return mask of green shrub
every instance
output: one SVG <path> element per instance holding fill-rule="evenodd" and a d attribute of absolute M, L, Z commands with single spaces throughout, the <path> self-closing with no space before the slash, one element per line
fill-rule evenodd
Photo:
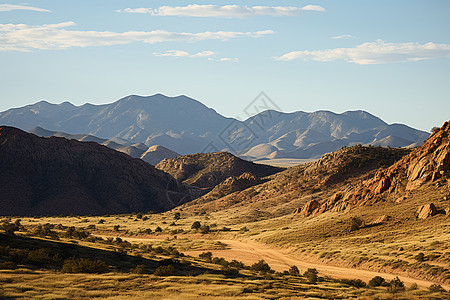
<path fill-rule="evenodd" d="M 210 233 L 210 226 L 206 225 L 204 225 L 200 227 L 200 231 L 202 234 L 206 234 Z"/>
<path fill-rule="evenodd" d="M 192 229 L 196 230 L 200 228 L 201 227 L 201 223 L 198 221 L 196 221 L 192 224 L 191 229 Z"/>
<path fill-rule="evenodd" d="M 165 266 L 160 266 L 155 270 L 154 275 L 157 276 L 172 276 L 176 274 L 176 270 L 174 266 L 172 265 L 169 265 Z"/>
<path fill-rule="evenodd" d="M 413 258 L 419 262 L 423 262 L 425 260 L 425 256 L 424 253 L 421 252 L 419 253 Z"/>
<path fill-rule="evenodd" d="M 428 288 L 430 292 L 446 292 L 446 291 L 441 285 L 437 284 L 433 284 L 428 287 L 430 288 Z"/>
<path fill-rule="evenodd" d="M 383 277 L 379 276 L 376 276 L 374 277 L 370 280 L 368 284 L 370 285 L 368 286 L 375 287 L 381 286 L 385 283 L 385 279 Z"/>
<path fill-rule="evenodd" d="M 315 284 L 317 282 L 318 278 L 318 271 L 314 268 L 308 268 L 307 271 L 304 272 L 303 276 L 307 278 L 310 283 Z"/>
<path fill-rule="evenodd" d="M 141 265 L 137 265 L 135 268 L 131 268 L 130 271 L 130 273 L 141 274 L 145 274 L 146 272 L 146 266 L 142 264 L 139 264 Z"/>
<path fill-rule="evenodd" d="M 366 286 L 366 283 L 360 279 L 342 279 L 338 281 L 345 284 L 346 284 L 350 286 L 355 286 L 353 287 L 361 288 Z"/>
<path fill-rule="evenodd" d="M 399 276 L 397 276 L 389 282 L 389 284 L 388 291 L 392 293 L 396 293 L 402 291 L 406 290 L 405 289 L 404 283 L 397 277 Z"/>
<path fill-rule="evenodd" d="M 291 266 L 288 272 L 289 272 L 290 275 L 295 276 L 299 276 L 300 274 L 298 267 L 294 265 L 295 266 Z"/>
<path fill-rule="evenodd" d="M 62 273 L 103 273 L 109 270 L 105 262 L 100 260 L 92 260 L 84 258 L 72 258 L 64 261 L 63 266 L 61 270 Z"/>
<path fill-rule="evenodd" d="M 265 272 L 263 273 L 269 272 L 273 272 L 273 271 L 270 267 L 265 261 L 261 259 L 258 262 L 251 265 L 250 269 L 254 271 Z"/>
<path fill-rule="evenodd" d="M 199 255 L 200 258 L 205 260 L 209 262 L 212 261 L 212 252 L 204 252 L 200 254 Z"/>

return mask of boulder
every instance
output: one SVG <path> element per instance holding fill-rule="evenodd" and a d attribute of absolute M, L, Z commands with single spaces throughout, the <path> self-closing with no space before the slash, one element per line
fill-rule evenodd
<path fill-rule="evenodd" d="M 420 207 L 417 211 L 418 215 L 418 218 L 423 219 L 433 216 L 437 214 L 437 210 L 434 204 L 433 203 L 429 203 L 431 204 L 424 205 Z"/>
<path fill-rule="evenodd" d="M 385 222 L 390 220 L 390 217 L 386 215 L 381 215 L 383 216 L 380 216 L 371 222 L 370 225 L 375 226 L 375 225 L 379 225 Z"/>
<path fill-rule="evenodd" d="M 300 213 L 301 215 L 306 217 L 309 216 L 319 209 L 320 205 L 320 203 L 316 200 L 312 200 L 305 204 Z"/>

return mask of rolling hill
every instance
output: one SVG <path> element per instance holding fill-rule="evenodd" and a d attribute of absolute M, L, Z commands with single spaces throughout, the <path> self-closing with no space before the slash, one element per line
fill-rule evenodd
<path fill-rule="evenodd" d="M 164 211 L 170 209 L 183 202 L 190 200 L 188 190 L 184 185 L 176 184 L 172 177 L 147 163 L 93 142 L 81 142 L 60 137 L 43 138 L 12 127 L 2 126 L 0 130 L 0 215 L 53 215 L 66 214 L 95 215 L 144 211 Z"/>

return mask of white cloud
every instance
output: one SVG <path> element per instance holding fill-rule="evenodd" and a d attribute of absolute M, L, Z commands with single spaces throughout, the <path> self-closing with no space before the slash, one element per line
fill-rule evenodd
<path fill-rule="evenodd" d="M 148 31 L 130 31 L 121 33 L 106 31 L 86 31 L 66 30 L 67 27 L 77 25 L 72 21 L 55 24 L 49 24 L 33 26 L 24 24 L 0 24 L 0 51 L 29 51 L 34 49 L 49 50 L 54 50 L 67 49 L 73 47 L 108 46 L 141 42 L 150 44 L 175 41 L 180 42 L 197 42 L 207 40 L 219 40 L 224 41 L 235 38 L 244 37 L 256 38 L 275 33 L 270 30 L 251 32 L 238 32 L 226 31 L 190 33 L 186 32 L 172 32 L 160 30 Z"/>
<path fill-rule="evenodd" d="M 323 12 L 326 10 L 322 7 L 317 5 L 308 5 L 303 7 L 302 6 L 302 10 L 309 11 L 316 11 Z"/>
<path fill-rule="evenodd" d="M 24 10 L 40 12 L 51 12 L 50 10 L 46 9 L 29 6 L 20 5 L 6 4 L 0 4 L 0 12 L 7 12 L 17 10 Z"/>
<path fill-rule="evenodd" d="M 203 5 L 193 4 L 182 7 L 164 6 L 155 9 L 151 8 L 127 8 L 122 10 L 118 10 L 117 12 L 128 13 L 134 13 L 149 14 L 155 16 L 178 16 L 201 17 L 232 18 L 242 18 L 256 16 L 296 16 L 305 11 L 317 11 L 322 12 L 326 10 L 323 7 L 315 5 L 309 5 L 302 7 L 267 6 L 251 6 L 229 5 L 220 6 L 218 5 Z"/>
<path fill-rule="evenodd" d="M 344 34 L 342 35 L 331 37 L 331 39 L 351 39 L 356 38 L 352 35 L 348 34 Z"/>
<path fill-rule="evenodd" d="M 152 53 L 156 56 L 171 57 L 187 57 L 191 58 L 206 57 L 216 54 L 215 52 L 211 51 L 204 51 L 193 54 L 191 54 L 188 52 L 181 50 L 168 50 L 168 51 L 161 53 Z"/>
<path fill-rule="evenodd" d="M 191 53 L 181 50 L 169 50 L 162 53 L 154 53 L 152 54 L 156 56 L 167 57 L 174 57 L 195 58 L 206 58 L 211 61 L 230 62 L 238 62 L 238 58 L 217 58 L 211 57 L 217 54 L 216 52 L 208 50 L 200 52 L 193 54 L 189 54 Z"/>
<path fill-rule="evenodd" d="M 295 51 L 287 53 L 275 59 L 285 61 L 297 59 L 302 59 L 328 62 L 329 61 L 343 60 L 349 62 L 363 65 L 366 64 L 381 64 L 403 62 L 417 61 L 436 58 L 450 57 L 450 44 L 437 44 L 430 42 L 425 44 L 413 43 L 388 43 L 382 40 L 376 40 L 378 41 L 365 43 L 352 48 L 341 48 L 311 51 Z"/>

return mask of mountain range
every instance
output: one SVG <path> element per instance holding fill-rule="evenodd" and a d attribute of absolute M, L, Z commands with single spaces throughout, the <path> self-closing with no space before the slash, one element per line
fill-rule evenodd
<path fill-rule="evenodd" d="M 423 144 L 429 133 L 411 128 L 402 124 L 389 124 L 365 111 L 349 111 L 339 114 L 328 111 L 318 111 L 310 113 L 300 111 L 287 113 L 271 110 L 265 110 L 243 121 L 225 117 L 198 101 L 186 96 L 168 97 L 161 94 L 144 97 L 134 95 L 125 97 L 110 104 L 98 105 L 87 104 L 76 106 L 68 102 L 53 104 L 44 101 L 18 108 L 10 109 L 0 113 L 0 124 L 15 127 L 44 136 L 43 131 L 73 135 L 81 135 L 83 140 L 104 143 L 108 146 L 136 157 L 143 154 L 149 147 L 157 145 L 165 147 L 182 155 L 203 152 L 227 151 L 249 160 L 256 160 L 278 158 L 320 158 L 323 154 L 348 146 L 359 144 L 366 145 L 398 147 L 413 147 Z"/>

